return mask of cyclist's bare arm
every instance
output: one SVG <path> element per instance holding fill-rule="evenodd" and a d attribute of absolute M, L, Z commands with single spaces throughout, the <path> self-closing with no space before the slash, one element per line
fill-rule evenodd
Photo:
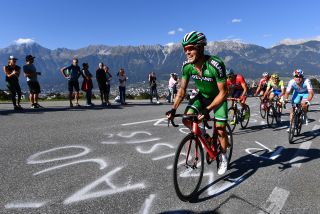
<path fill-rule="evenodd" d="M 309 90 L 308 93 L 308 101 L 311 101 L 313 98 L 314 94 L 313 90 Z"/>
<path fill-rule="evenodd" d="M 263 96 L 266 97 L 269 93 L 271 89 L 271 87 L 267 87 L 267 88 Z"/>
<path fill-rule="evenodd" d="M 259 83 L 258 87 L 255 93 L 256 94 L 258 94 L 259 90 L 260 92 L 261 87 L 261 83 Z"/>
<path fill-rule="evenodd" d="M 285 89 L 283 88 L 281 88 L 281 92 L 279 96 L 280 97 L 284 95 L 285 93 Z"/>
<path fill-rule="evenodd" d="M 7 76 L 7 73 L 6 66 L 3 66 L 3 71 Z"/>
<path fill-rule="evenodd" d="M 242 82 L 241 85 L 243 89 L 243 92 L 241 96 L 245 96 L 247 92 L 248 88 L 247 89 L 247 84 L 244 82 Z"/>
<path fill-rule="evenodd" d="M 212 102 L 207 108 L 209 110 L 210 110 L 217 108 L 220 104 L 221 106 L 221 103 L 225 101 L 228 93 L 227 88 L 227 87 L 226 83 L 222 82 L 218 82 L 217 84 L 219 92 L 218 94 Z"/>
<path fill-rule="evenodd" d="M 287 100 L 289 96 L 290 92 L 291 91 L 288 92 L 287 90 L 284 95 L 284 99 Z"/>

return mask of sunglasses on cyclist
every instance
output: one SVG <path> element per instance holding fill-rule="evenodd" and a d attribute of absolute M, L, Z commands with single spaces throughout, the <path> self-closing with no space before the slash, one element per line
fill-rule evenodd
<path fill-rule="evenodd" d="M 302 78 L 302 76 L 296 75 L 293 77 L 298 78 Z"/>
<path fill-rule="evenodd" d="M 192 51 L 197 49 L 197 47 L 193 45 L 189 45 L 184 47 L 184 51 Z"/>

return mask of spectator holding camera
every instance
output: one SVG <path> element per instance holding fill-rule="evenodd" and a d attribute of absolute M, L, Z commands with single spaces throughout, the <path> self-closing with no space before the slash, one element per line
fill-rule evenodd
<path fill-rule="evenodd" d="M 42 74 L 40 73 L 42 72 L 37 72 L 36 68 L 33 63 L 34 63 L 34 59 L 35 57 L 31 55 L 27 55 L 25 59 L 26 61 L 26 65 L 23 66 L 23 68 L 24 74 L 27 79 L 27 83 L 29 88 L 30 95 L 29 96 L 29 100 L 31 104 L 31 108 L 42 108 L 42 107 L 38 102 L 39 94 L 41 90 L 40 89 L 40 84 L 39 84 L 37 76 Z"/>

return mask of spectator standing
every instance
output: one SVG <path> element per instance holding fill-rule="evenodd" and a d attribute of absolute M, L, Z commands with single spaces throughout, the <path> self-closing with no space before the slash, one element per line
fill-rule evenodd
<path fill-rule="evenodd" d="M 110 81 L 112 80 L 112 76 L 110 72 L 109 73 L 109 68 L 108 66 L 104 66 L 104 70 L 106 75 L 106 105 L 108 105 L 108 106 L 112 104 L 109 102 L 110 86 Z"/>
<path fill-rule="evenodd" d="M 107 103 L 107 93 L 106 95 L 107 90 L 106 83 L 107 79 L 106 74 L 104 69 L 104 65 L 101 61 L 101 63 L 99 63 L 99 67 L 96 70 L 96 78 L 98 85 L 100 93 L 101 103 L 101 105 L 105 106 Z"/>
<path fill-rule="evenodd" d="M 177 86 L 178 82 L 177 75 L 175 73 L 171 73 L 170 76 L 168 87 L 169 93 L 168 98 L 168 102 L 171 103 L 173 102 L 174 97 L 177 93 Z"/>
<path fill-rule="evenodd" d="M 155 96 L 157 100 L 157 104 L 161 103 L 159 101 L 159 97 L 157 91 L 156 76 L 154 72 L 151 72 L 149 75 L 149 76 L 148 80 L 149 78 L 150 92 L 150 102 L 153 103 L 153 96 Z"/>
<path fill-rule="evenodd" d="M 126 82 L 128 79 L 128 78 L 125 73 L 125 71 L 122 67 L 117 75 L 119 82 L 119 90 L 120 98 L 120 102 L 122 105 L 126 105 L 127 103 L 126 104 L 125 99 L 126 93 L 125 95 L 126 87 Z"/>
<path fill-rule="evenodd" d="M 73 95 L 73 88 L 74 88 L 76 92 L 75 95 L 76 102 L 76 106 L 80 107 L 79 100 L 79 82 L 78 80 L 81 74 L 81 71 L 79 66 L 78 65 L 78 60 L 77 58 L 73 58 L 73 60 L 72 64 L 68 67 L 64 67 L 60 69 L 61 72 L 63 76 L 67 79 L 68 79 L 68 87 L 69 95 L 70 107 L 73 107 L 72 99 Z"/>
<path fill-rule="evenodd" d="M 94 105 L 91 100 L 92 100 L 92 87 L 93 89 L 92 75 L 89 70 L 89 64 L 87 63 L 83 63 L 82 66 L 83 66 L 82 71 L 82 75 L 84 79 L 83 81 L 87 84 L 85 91 L 86 93 L 86 106 L 92 106 Z"/>
<path fill-rule="evenodd" d="M 38 104 L 38 100 L 40 91 L 40 84 L 39 84 L 37 76 L 42 74 L 40 73 L 42 72 L 37 72 L 36 68 L 33 63 L 34 63 L 34 59 L 35 57 L 31 55 L 27 55 L 25 59 L 26 61 L 26 65 L 23 66 L 23 70 L 25 75 L 27 79 L 27 84 L 29 88 L 30 95 L 29 96 L 29 100 L 31 104 L 31 108 L 42 108 L 42 106 Z"/>
<path fill-rule="evenodd" d="M 3 66 L 3 70 L 6 75 L 6 79 L 7 85 L 8 88 L 11 93 L 11 97 L 14 108 L 14 110 L 21 110 L 23 109 L 20 104 L 22 94 L 21 92 L 21 88 L 19 82 L 19 77 L 21 69 L 20 66 L 16 65 L 16 61 L 19 60 L 13 56 L 9 56 L 8 60 L 8 64 L 7 66 Z M 16 99 L 16 95 L 18 95 L 18 102 Z"/>

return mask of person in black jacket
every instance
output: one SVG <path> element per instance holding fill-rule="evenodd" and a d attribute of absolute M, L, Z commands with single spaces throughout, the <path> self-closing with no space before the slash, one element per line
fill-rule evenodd
<path fill-rule="evenodd" d="M 159 97 L 157 91 L 156 76 L 155 72 L 151 72 L 149 75 L 149 79 L 150 91 L 150 102 L 153 103 L 153 96 L 156 97 L 157 101 L 157 104 L 161 103 L 159 101 Z"/>
<path fill-rule="evenodd" d="M 21 69 L 21 67 L 15 64 L 18 59 L 13 56 L 9 56 L 8 60 L 8 64 L 7 66 L 3 66 L 3 70 L 6 75 L 6 79 L 7 85 L 8 88 L 11 93 L 11 97 L 14 108 L 14 110 L 21 110 L 23 109 L 20 104 L 22 94 L 21 89 L 19 82 L 19 77 Z M 18 100 L 16 100 L 16 95 L 18 95 Z"/>
<path fill-rule="evenodd" d="M 82 66 L 83 66 L 82 71 L 82 75 L 84 79 L 84 83 L 86 83 L 86 89 L 85 87 L 86 97 L 86 106 L 92 106 L 94 105 L 91 100 L 92 96 L 92 87 L 93 89 L 92 75 L 89 70 L 89 64 L 87 63 L 83 63 Z"/>
<path fill-rule="evenodd" d="M 102 62 L 98 64 L 100 65 L 96 71 L 96 78 L 100 92 L 100 94 L 101 102 L 103 106 L 110 105 L 109 99 L 110 87 L 110 80 L 112 79 L 112 75 L 109 72 L 109 68 L 102 63 Z"/>

